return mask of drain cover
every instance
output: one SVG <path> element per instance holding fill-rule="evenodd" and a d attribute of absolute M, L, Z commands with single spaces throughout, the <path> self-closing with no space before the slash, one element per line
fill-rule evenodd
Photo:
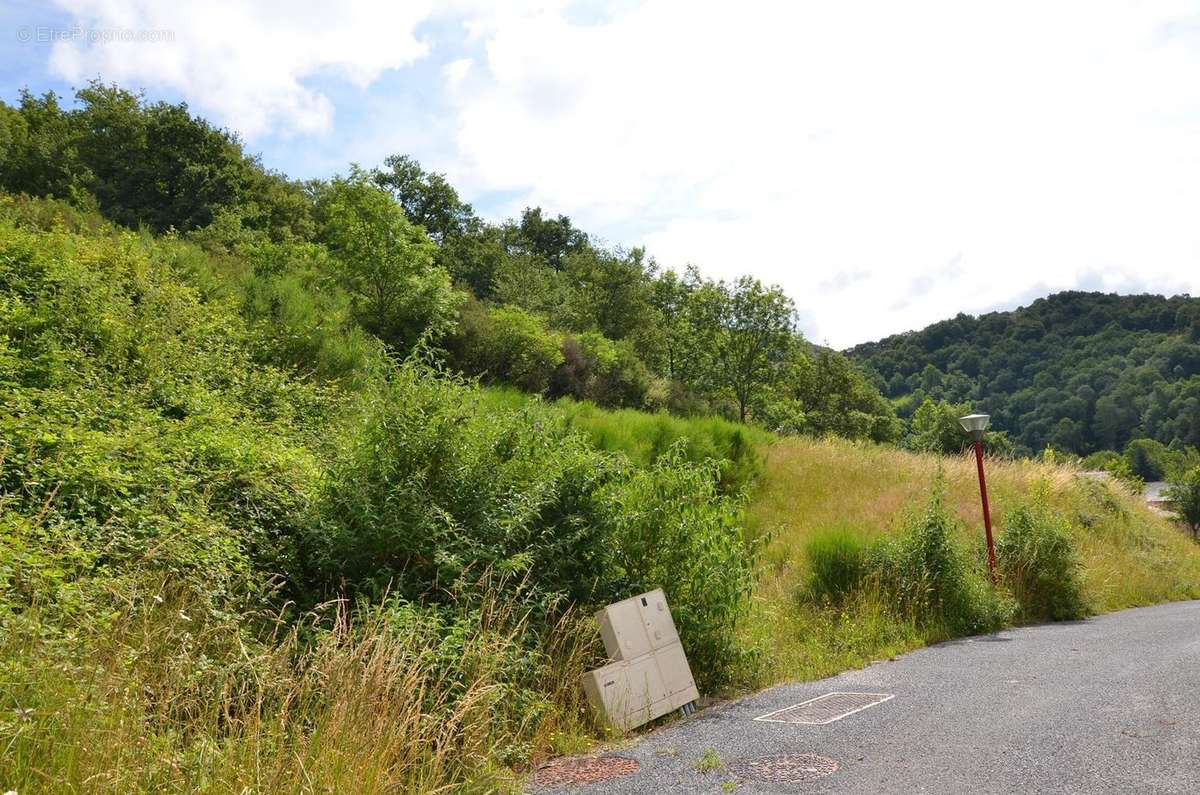
<path fill-rule="evenodd" d="M 893 694 L 869 693 L 848 693 L 834 692 L 755 718 L 760 721 L 794 723 L 817 725 L 830 723 L 893 698 Z"/>
<path fill-rule="evenodd" d="M 588 758 L 568 758 L 552 761 L 538 769 L 531 779 L 535 785 L 547 787 L 588 784 L 611 780 L 633 773 L 639 768 L 639 763 L 634 759 L 618 756 L 603 756 Z"/>
<path fill-rule="evenodd" d="M 729 769 L 732 775 L 739 779 L 771 783 L 804 783 L 814 781 L 836 772 L 839 766 L 835 760 L 814 754 L 806 754 L 792 755 L 783 754 L 740 760 L 730 765 Z"/>

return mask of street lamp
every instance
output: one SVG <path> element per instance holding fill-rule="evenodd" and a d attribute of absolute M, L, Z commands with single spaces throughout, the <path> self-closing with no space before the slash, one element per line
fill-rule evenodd
<path fill-rule="evenodd" d="M 996 560 L 984 470 L 983 459 L 983 446 L 982 441 L 984 433 L 990 422 L 990 416 L 986 414 L 971 414 L 959 419 L 960 425 L 973 438 L 980 490 L 987 546 L 989 571 L 994 585 L 996 580 Z"/>

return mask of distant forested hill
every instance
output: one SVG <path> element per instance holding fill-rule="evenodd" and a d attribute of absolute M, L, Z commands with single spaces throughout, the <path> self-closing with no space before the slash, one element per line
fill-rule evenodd
<path fill-rule="evenodd" d="M 1121 449 L 1131 438 L 1153 438 L 1165 444 L 1200 445 L 1200 299 L 1184 296 L 1129 295 L 1063 291 L 1010 312 L 995 312 L 976 317 L 962 314 L 920 330 L 857 346 L 848 353 L 864 365 L 885 395 L 896 401 L 900 415 L 909 416 L 926 397 L 970 404 L 993 415 L 995 428 L 1008 431 L 1016 442 L 1035 452 L 1047 446 L 1080 454 L 1102 449 Z"/>

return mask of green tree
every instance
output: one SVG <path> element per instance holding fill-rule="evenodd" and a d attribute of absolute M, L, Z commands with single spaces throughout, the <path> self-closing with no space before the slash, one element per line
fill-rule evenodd
<path fill-rule="evenodd" d="M 0 115 L 8 142 L 6 156 L 0 159 L 0 183 L 7 191 L 35 196 L 51 196 L 75 200 L 86 192 L 89 180 L 87 170 L 80 161 L 76 149 L 76 132 L 72 120 L 54 92 L 48 92 L 39 99 L 27 90 L 21 90 L 18 108 L 4 106 Z"/>
<path fill-rule="evenodd" d="M 571 287 L 569 305 L 565 309 L 570 327 L 577 331 L 597 330 L 614 341 L 629 337 L 649 322 L 651 306 L 649 298 L 650 275 L 644 263 L 644 249 L 635 249 L 629 252 L 607 252 L 588 246 L 566 256 L 563 261 L 563 272 Z"/>
<path fill-rule="evenodd" d="M 959 422 L 959 417 L 972 413 L 969 406 L 965 404 L 952 404 L 926 398 L 917 409 L 911 420 L 907 446 L 915 450 L 945 454 L 957 454 L 965 448 L 969 440 Z"/>
<path fill-rule="evenodd" d="M 19 109 L 3 108 L 0 124 L 9 140 L 7 156 L 0 161 L 0 185 L 9 191 L 66 198 L 76 204 L 90 204 L 90 195 L 107 218 L 128 227 L 146 226 L 159 233 L 169 228 L 185 231 L 207 226 L 223 213 L 235 213 L 248 227 L 266 232 L 275 240 L 312 236 L 310 207 L 300 186 L 264 169 L 257 159 L 245 155 L 238 137 L 190 114 L 186 104 L 146 103 L 142 95 L 94 80 L 75 94 L 79 107 L 65 110 L 51 91 L 39 99 L 23 91 Z"/>
<path fill-rule="evenodd" d="M 1188 527 L 1196 538 L 1200 540 L 1200 465 L 1186 470 L 1171 480 L 1166 496 L 1172 507 L 1180 518 Z"/>
<path fill-rule="evenodd" d="M 798 430 L 818 435 L 833 434 L 849 438 L 869 439 L 879 442 L 894 442 L 899 438 L 903 427 L 891 406 L 880 393 L 844 355 L 826 348 L 818 348 L 807 354 L 797 350 L 794 356 L 790 374 L 784 386 L 784 396 L 795 401 L 804 418 Z"/>
<path fill-rule="evenodd" d="M 372 171 L 372 177 L 376 184 L 389 191 L 400 205 L 411 222 L 422 226 L 432 239 L 440 243 L 465 234 L 475 217 L 471 206 L 460 199 L 456 191 L 441 174 L 425 171 L 418 162 L 406 155 L 392 155 L 385 160 L 386 169 Z"/>
<path fill-rule="evenodd" d="M 1169 454 L 1167 448 L 1158 441 L 1151 439 L 1133 439 L 1126 447 L 1124 456 L 1134 474 L 1146 481 L 1161 481 L 1166 476 Z"/>
<path fill-rule="evenodd" d="M 667 270 L 652 281 L 649 298 L 661 340 L 661 362 L 664 375 L 673 380 L 683 381 L 686 359 L 683 353 L 687 338 L 687 308 L 690 290 L 687 283 L 672 270 Z"/>
<path fill-rule="evenodd" d="M 341 265 L 342 279 L 352 297 L 355 313 L 363 327 L 398 351 L 407 351 L 423 333 L 438 337 L 452 329 L 457 305 L 461 298 L 451 287 L 448 274 L 434 264 L 435 245 L 422 230 L 407 219 L 403 211 L 388 193 L 374 185 L 364 172 L 355 168 L 349 177 L 335 179 L 326 195 L 322 198 L 324 219 L 322 238 Z"/>
<path fill-rule="evenodd" d="M 969 404 L 953 404 L 926 398 L 917 409 L 913 415 L 905 445 L 911 449 L 948 455 L 959 454 L 971 444 L 971 438 L 963 431 L 958 418 L 973 413 Z M 1004 431 L 987 431 L 983 437 L 984 450 L 990 454 L 1000 456 L 1012 456 L 1015 446 Z"/>
<path fill-rule="evenodd" d="M 572 225 L 569 217 L 560 214 L 555 218 L 544 217 L 542 208 L 525 208 L 519 224 L 509 226 L 509 236 L 517 250 L 543 257 L 555 269 L 560 268 L 564 258 L 568 253 L 582 249 L 588 242 L 587 235 Z"/>
<path fill-rule="evenodd" d="M 995 312 L 976 317 L 961 315 L 917 331 L 858 346 L 849 353 L 877 375 L 903 416 L 910 416 L 925 397 L 956 403 L 987 404 L 997 427 L 1009 431 L 1020 448 L 1037 451 L 1047 444 L 1080 456 L 1099 449 L 1121 450 L 1131 439 L 1144 438 L 1195 445 L 1200 441 L 1200 350 L 1194 331 L 1200 312 L 1200 299 L 1187 296 L 1124 296 L 1064 291 L 1011 312 Z"/>
<path fill-rule="evenodd" d="M 776 286 L 766 287 L 757 279 L 744 275 L 731 285 L 724 282 L 710 283 L 704 288 L 693 293 L 693 303 L 697 305 L 700 324 L 710 324 L 714 334 L 712 356 L 706 359 L 709 369 L 706 380 L 715 393 L 731 395 L 736 404 L 738 419 L 744 422 L 760 408 L 763 400 L 775 384 L 782 370 L 780 366 L 795 345 L 794 326 L 795 311 L 793 301 Z"/>

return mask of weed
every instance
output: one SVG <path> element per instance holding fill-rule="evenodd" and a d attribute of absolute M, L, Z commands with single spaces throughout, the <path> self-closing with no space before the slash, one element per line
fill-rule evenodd
<path fill-rule="evenodd" d="M 724 769 L 725 766 L 723 761 L 714 748 L 706 748 L 699 760 L 695 763 L 694 768 L 697 772 L 705 774 L 715 771 Z"/>
<path fill-rule="evenodd" d="M 1089 612 L 1080 575 L 1081 565 L 1069 521 L 1047 508 L 1045 490 L 1037 489 L 1029 501 L 1021 503 L 1007 515 L 997 543 L 998 564 L 1003 580 L 1020 605 L 1020 618 L 1025 621 L 1074 619 L 1083 617 Z"/>

